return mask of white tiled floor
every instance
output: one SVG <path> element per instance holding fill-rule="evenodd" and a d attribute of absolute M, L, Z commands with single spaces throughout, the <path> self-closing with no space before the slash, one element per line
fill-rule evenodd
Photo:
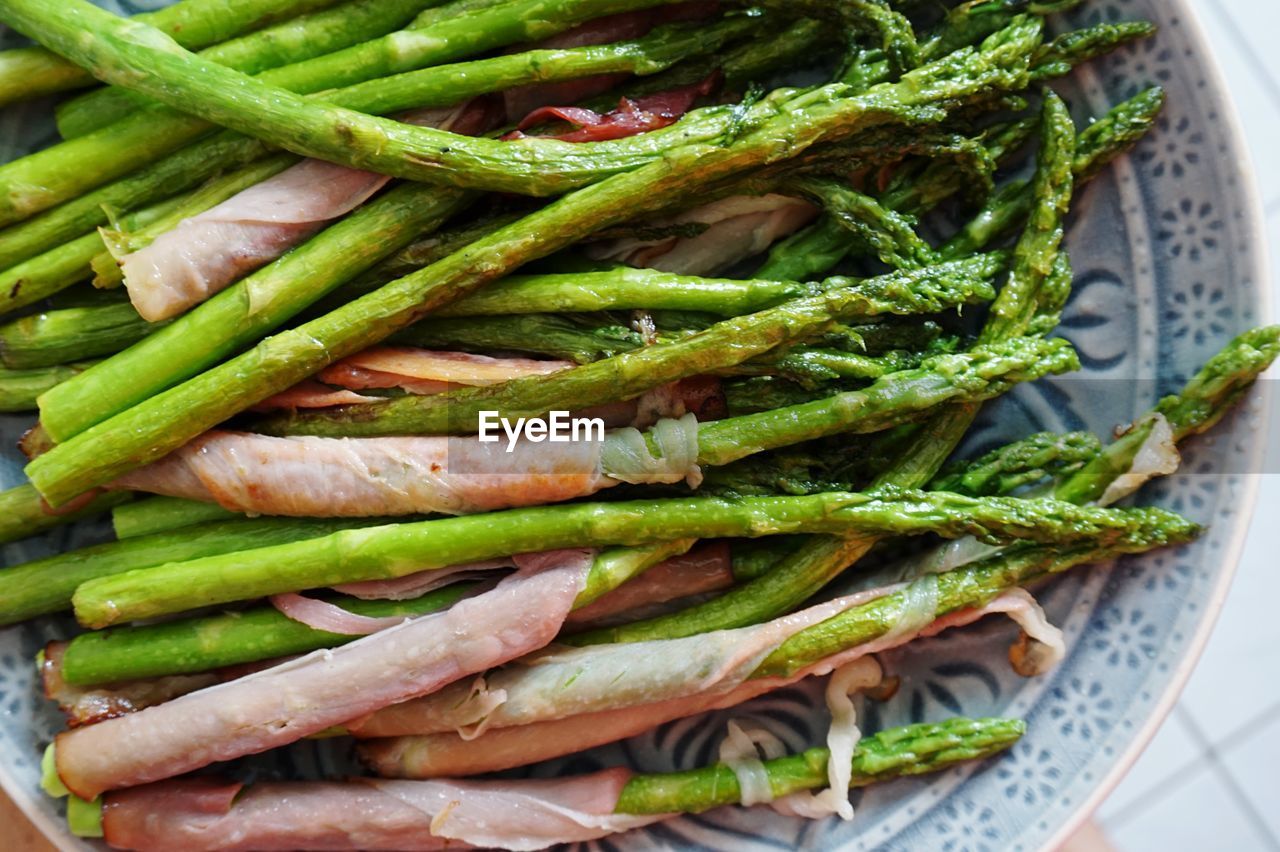
<path fill-rule="evenodd" d="M 1174 712 L 1131 772 L 1098 812 L 1098 820 L 1119 852 L 1202 850 L 1280 850 L 1280 622 L 1274 604 L 1280 597 L 1280 525 L 1280 430 L 1273 430 L 1271 451 L 1262 485 L 1261 499 L 1237 578 L 1208 647 Z M 1280 5 L 1268 0 L 1194 0 L 1242 115 L 1259 177 L 1273 257 L 1280 251 L 1280 158 L 1274 154 L 1280 138 L 1280 51 L 1275 34 L 1280 31 Z M 1273 423 L 1280 421 L 1280 382 L 1272 393 Z M 1280 304 L 1280 280 L 1276 281 L 1276 301 Z"/>

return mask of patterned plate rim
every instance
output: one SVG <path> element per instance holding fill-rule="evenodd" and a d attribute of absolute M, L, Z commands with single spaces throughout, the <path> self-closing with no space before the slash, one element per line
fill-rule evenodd
<path fill-rule="evenodd" d="M 1242 516 L 1223 552 L 1221 573 L 1205 611 L 1205 615 L 1167 687 L 1119 759 L 1076 810 L 1042 846 L 1042 852 L 1055 851 L 1079 831 L 1134 766 L 1171 713 L 1202 656 L 1215 627 L 1238 570 L 1256 514 L 1261 482 L 1257 475 L 1244 477 Z M 1239 109 L 1231 93 L 1219 60 L 1210 42 L 1202 17 L 1189 0 L 1173 0 L 1174 12 L 1185 16 L 1187 36 L 1194 44 L 1211 95 L 1220 105 L 1220 116 L 1240 177 L 1239 191 L 1242 204 L 1248 212 L 1247 228 L 1251 232 L 1250 275 L 1262 284 L 1258 299 L 1258 326 L 1274 322 L 1275 312 L 1271 259 L 1265 229 L 1265 218 L 1254 165 Z M 1255 403 L 1261 412 L 1261 434 L 1266 435 L 1271 424 L 1270 386 L 1260 382 Z M 1267 449 L 1265 440 L 1256 440 L 1251 449 L 1250 470 L 1259 470 Z"/>

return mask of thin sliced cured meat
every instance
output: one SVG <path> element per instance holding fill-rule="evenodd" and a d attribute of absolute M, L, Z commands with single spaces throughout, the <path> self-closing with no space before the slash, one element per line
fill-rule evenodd
<path fill-rule="evenodd" d="M 399 346 L 378 346 L 353 355 L 323 370 L 318 376 L 321 381 L 351 389 L 401 387 L 414 393 L 427 394 L 441 391 L 453 386 L 485 386 L 525 377 L 551 374 L 575 366 L 572 362 L 521 358 L 502 358 L 452 351 L 441 351 Z"/>
<path fill-rule="evenodd" d="M 259 403 L 251 408 L 252 411 L 261 412 L 323 408 L 340 405 L 357 404 L 381 401 L 380 397 L 366 396 L 344 388 L 333 388 L 316 381 L 308 379 Z"/>
<path fill-rule="evenodd" d="M 507 699 L 486 717 L 490 735 L 497 729 L 692 695 L 730 690 L 740 685 L 772 650 L 796 632 L 884 594 L 889 590 L 877 590 L 831 601 L 760 625 L 712 632 L 676 639 L 571 648 L 552 647 L 485 678 L 490 691 L 504 690 Z M 384 737 L 407 733 L 445 732 L 479 723 L 465 699 L 471 694 L 469 684 L 459 683 L 428 697 L 390 707 L 346 726 L 360 737 Z"/>
<path fill-rule="evenodd" d="M 775 242 L 809 224 L 817 215 L 818 209 L 807 201 L 777 194 L 760 196 L 733 196 L 651 223 L 650 227 L 706 226 L 706 230 L 695 236 L 684 236 L 653 240 L 625 238 L 598 243 L 587 247 L 587 254 L 595 259 L 689 275 L 714 275 L 744 259 L 764 251 Z"/>
<path fill-rule="evenodd" d="M 842 651 L 788 677 L 747 679 L 735 675 L 751 671 L 740 664 L 714 678 L 700 679 L 695 689 L 654 691 L 657 700 L 627 704 L 608 700 L 593 702 L 599 709 L 573 716 L 561 716 L 530 724 L 500 727 L 496 718 L 479 738 L 467 740 L 455 732 L 367 740 L 358 747 L 362 760 L 381 775 L 391 777 L 423 778 L 441 776 L 460 776 L 500 770 L 566 755 L 642 733 L 667 722 L 704 712 L 725 709 L 812 676 L 823 676 L 858 659 L 952 628 L 966 625 L 1000 608 L 967 609 L 951 613 L 912 633 L 877 640 Z M 636 643 L 664 661 L 681 660 L 669 654 L 678 650 L 673 644 L 658 648 L 659 643 Z M 521 699 L 513 684 L 490 675 L 490 689 L 506 688 L 508 701 Z M 442 726 L 442 716 L 435 717 L 431 724 Z M 395 713 L 398 708 L 389 706 L 383 713 Z M 414 701 L 408 706 L 422 706 L 423 702 Z M 808 610 L 812 616 L 822 611 Z M 862 594 L 853 599 L 867 600 Z"/>
<path fill-rule="evenodd" d="M 544 106 L 532 111 L 521 120 L 516 130 L 503 139 L 518 139 L 524 137 L 524 130 L 546 123 L 560 121 L 575 126 L 573 130 L 539 137 L 574 143 L 608 141 L 637 135 L 670 126 L 680 119 L 699 99 L 713 93 L 723 80 L 720 74 L 714 73 L 700 82 L 637 99 L 622 98 L 615 109 L 604 115 L 583 107 L 563 106 Z"/>
<path fill-rule="evenodd" d="M 316 630 L 347 636 L 362 636 L 388 629 L 404 622 L 406 616 L 372 617 L 359 615 L 348 611 L 330 602 L 294 593 L 273 595 L 269 599 L 273 607 L 288 618 Z"/>
<path fill-rule="evenodd" d="M 686 553 L 667 559 L 585 607 L 575 611 L 566 622 L 570 625 L 600 625 L 619 616 L 641 617 L 641 613 L 658 604 L 727 589 L 733 585 L 734 579 L 729 544 L 724 541 L 712 541 L 698 546 Z"/>
<path fill-rule="evenodd" d="M 482 442 L 470 437 L 399 437 L 356 439 L 272 436 L 216 431 L 199 437 L 181 449 L 116 481 L 116 486 L 194 500 L 215 501 L 226 508 L 250 513 L 310 517 L 370 517 L 436 513 L 456 515 L 556 502 L 588 495 L 617 483 L 600 472 L 601 441 L 544 444 L 518 440 L 509 452 L 507 442 Z"/>
<path fill-rule="evenodd" d="M 613 813 L 631 772 L 618 767 L 589 775 L 558 779 L 507 781 L 393 781 L 361 779 L 344 782 L 284 782 L 256 784 L 247 788 L 215 779 L 195 778 L 112 793 L 104 800 L 103 825 L 106 842 L 117 849 L 205 852 L 216 850 L 437 850 L 468 847 L 534 850 L 565 843 L 589 841 L 667 819 L 672 815 L 625 815 Z"/>
<path fill-rule="evenodd" d="M 515 566 L 515 559 L 496 559 L 479 562 L 462 564 L 440 569 L 430 569 L 392 579 L 363 581 L 343 584 L 332 587 L 336 592 L 365 600 L 410 600 L 442 587 L 492 571 Z"/>
<path fill-rule="evenodd" d="M 498 665 L 542 647 L 555 637 L 584 583 L 592 561 L 580 551 L 567 551 L 556 565 L 554 555 L 503 580 L 493 590 L 461 601 L 443 612 L 424 616 L 334 649 L 318 651 L 240 679 L 201 690 L 135 713 L 60 734 L 56 746 L 56 768 L 67 788 L 89 800 L 106 791 L 173 777 L 209 764 L 279 747 L 397 702 L 427 694 L 458 679 Z"/>
<path fill-rule="evenodd" d="M 213 295 L 241 277 L 273 260 L 365 202 L 388 183 L 391 178 L 310 158 L 181 223 L 144 248 L 119 258 L 130 299 L 143 318 L 153 322 L 170 319 Z M 478 110 L 463 107 L 422 111 L 403 118 L 406 122 L 464 133 L 482 133 L 486 124 Z"/>

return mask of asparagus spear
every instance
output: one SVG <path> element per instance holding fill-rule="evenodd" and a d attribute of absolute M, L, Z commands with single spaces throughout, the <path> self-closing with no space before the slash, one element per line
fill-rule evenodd
<path fill-rule="evenodd" d="M 481 411 L 496 410 L 507 416 L 540 416 L 553 409 L 571 410 L 629 398 L 683 377 L 720 371 L 772 350 L 811 338 L 840 321 L 865 318 L 887 310 L 930 313 L 992 297 L 986 278 L 997 273 L 992 256 L 980 256 L 976 260 L 947 267 L 932 266 L 925 274 L 895 274 L 849 286 L 840 281 L 821 294 L 798 299 L 747 316 L 728 319 L 694 335 L 622 353 L 603 360 L 547 376 L 519 379 L 483 388 L 466 388 L 428 396 L 414 396 L 323 412 L 278 416 L 259 424 L 258 428 L 270 434 L 371 435 L 400 434 L 439 434 L 474 431 Z"/>
<path fill-rule="evenodd" d="M 989 758 L 1014 745 L 1025 731 L 1025 723 L 1011 719 L 954 719 L 941 723 L 926 723 L 894 728 L 862 737 L 854 750 L 851 786 L 860 787 L 891 778 L 941 771 L 963 761 Z M 673 773 L 636 775 L 627 780 L 614 812 L 629 814 L 695 813 L 741 801 L 738 778 L 730 767 L 718 764 L 709 767 Z M 813 748 L 799 754 L 762 761 L 773 797 L 825 787 L 829 782 L 827 768 L 831 753 L 825 748 Z"/>
<path fill-rule="evenodd" d="M 91 367 L 96 362 L 73 362 L 58 365 L 33 368 L 15 369 L 0 368 L 0 412 L 22 412 L 35 411 L 37 407 L 36 401 L 39 396 L 59 384 Z"/>
<path fill-rule="evenodd" d="M 113 528 L 118 541 L 210 522 L 237 519 L 245 516 L 222 508 L 216 504 L 166 497 L 149 497 L 115 507 L 111 512 Z"/>
<path fill-rule="evenodd" d="M 119 304 L 58 310 L 29 315 L 0 326 L 0 358 L 6 366 L 16 369 L 42 368 L 118 352 L 164 324 L 152 324 L 142 320 L 128 302 Z"/>
<path fill-rule="evenodd" d="M 139 25 L 102 12 L 83 0 L 67 0 L 63 14 L 51 20 L 45 0 L 15 0 L 0 10 L 8 23 L 88 64 L 104 79 L 139 90 L 173 106 L 196 111 L 204 118 L 251 134 L 295 152 L 411 179 L 450 183 L 463 187 L 530 194 L 555 194 L 647 162 L 665 146 L 718 139 L 741 122 L 736 110 L 717 108 L 696 111 L 672 127 L 627 140 L 574 145 L 553 140 L 524 139 L 515 144 L 468 138 L 428 128 L 409 127 L 308 101 L 283 89 L 206 61 L 171 46 L 151 47 L 139 33 Z M 1039 37 L 1039 21 L 1019 24 L 995 40 L 1010 53 L 1003 68 L 992 50 L 938 66 L 923 66 L 902 79 L 905 84 L 861 97 L 842 98 L 845 86 L 826 87 L 785 103 L 788 110 L 806 106 L 829 113 L 834 125 L 856 126 L 884 122 L 904 114 L 910 105 L 938 104 L 937 85 L 964 98 L 1019 84 L 1024 78 L 1028 56 Z M 782 105 L 769 98 L 760 105 L 764 116 L 773 115 Z"/>
<path fill-rule="evenodd" d="M 754 537 L 802 532 L 845 535 L 936 533 L 947 535 L 1009 536 L 1047 541 L 1114 539 L 1144 542 L 1187 533 L 1191 528 L 1175 516 L 1158 509 L 1112 510 L 1074 507 L 1052 501 L 993 498 L 978 500 L 937 492 L 894 492 L 738 499 L 693 498 L 541 507 L 358 529 L 311 540 L 164 565 L 81 583 L 72 598 L 78 619 L 87 626 L 97 627 L 289 591 L 405 575 L 413 572 L 520 553 L 569 547 L 632 546 L 690 538 Z M 587 589 L 599 587 L 589 577 Z"/>
<path fill-rule="evenodd" d="M 29 464 L 26 471 L 47 499 L 60 503 L 161 456 L 224 419 L 316 372 L 328 363 L 379 342 L 416 319 L 527 262 L 549 255 L 603 228 L 649 213 L 680 196 L 687 197 L 723 182 L 733 182 L 758 165 L 779 159 L 778 139 L 792 140 L 787 151 L 797 151 L 843 131 L 850 117 L 839 104 L 826 103 L 820 92 L 806 109 L 781 115 L 727 146 L 690 145 L 667 152 L 660 160 L 578 191 L 444 259 L 318 319 L 271 338 L 242 355 L 179 386 L 158 395 L 52 449 Z M 914 78 L 877 94 L 877 102 L 922 98 L 931 103 L 990 87 L 1018 85 L 1026 53 L 1039 37 L 1038 26 L 1018 25 L 990 40 L 983 51 L 962 59 L 947 78 L 929 83 Z"/>
<path fill-rule="evenodd" d="M 36 535 L 65 524 L 103 512 L 132 498 L 127 492 L 113 492 L 93 496 L 82 505 L 74 502 L 60 511 L 51 510 L 34 487 L 28 483 L 0 492 L 0 545 Z"/>
<path fill-rule="evenodd" d="M 139 14 L 135 20 L 144 21 L 164 32 L 188 49 L 198 49 L 292 16 L 306 13 L 334 4 L 338 0 L 185 0 L 154 12 Z M 77 66 L 43 48 L 32 47 L 0 51 L 0 106 L 22 100 L 88 86 L 95 82 L 92 76 Z"/>
<path fill-rule="evenodd" d="M 0 573 L 0 623 L 5 625 L 66 609 L 77 586 L 87 581 L 175 561 L 182 561 L 219 554 L 230 554 L 252 548 L 325 536 L 335 531 L 369 526 L 371 522 L 259 519 L 218 522 L 133 538 L 60 554 L 9 568 Z"/>
<path fill-rule="evenodd" d="M 199 54 L 202 58 L 247 74 L 258 74 L 266 70 L 299 63 L 357 45 L 369 38 L 379 36 L 408 22 L 416 11 L 424 6 L 440 5 L 442 0 L 386 3 L 382 0 L 352 0 L 335 9 L 326 10 L 208 48 Z M 108 87 L 76 97 L 60 105 L 56 111 L 57 128 L 64 139 L 70 140 L 110 125 L 126 117 L 135 110 L 150 105 L 147 100 L 126 89 Z"/>
<path fill-rule="evenodd" d="M 611 70 L 653 71 L 692 51 L 711 49 L 747 25 L 743 20 L 728 20 L 693 31 L 687 28 L 664 28 L 639 41 L 608 46 L 521 54 L 424 70 L 325 93 L 325 97 L 340 105 L 363 111 L 394 111 L 411 107 L 452 105 L 472 95 L 501 89 L 512 83 L 564 76 L 572 77 Z M 40 258 L 38 269 L 51 264 L 80 263 L 81 254 L 74 261 L 64 257 L 74 249 L 63 244 L 106 222 L 106 208 L 131 209 L 178 190 L 192 187 L 225 169 L 241 169 L 192 196 L 182 210 L 183 217 L 201 212 L 218 201 L 222 193 L 254 177 L 266 163 L 239 168 L 263 156 L 270 148 L 263 143 L 226 131 L 161 160 L 156 164 L 60 206 L 0 233 L 0 267 L 16 263 L 48 249 L 49 254 Z M 9 277 L 20 275 L 30 279 L 33 269 L 15 269 Z M 0 310 L 18 306 L 0 301 Z"/>
<path fill-rule="evenodd" d="M 408 183 L 380 196 L 302 245 L 141 340 L 132 347 L 75 378 L 74 384 L 56 387 L 41 399 L 41 423 L 55 441 L 64 441 L 212 365 L 275 328 L 321 296 L 446 220 L 471 201 L 465 193 Z"/>
<path fill-rule="evenodd" d="M 8 21 L 22 21 L 74 59 L 102 72 L 113 68 L 110 81 L 175 107 L 149 106 L 110 126 L 0 168 L 0 222 L 12 222 L 127 173 L 208 133 L 212 122 L 235 128 L 220 115 L 192 116 L 175 110 L 191 110 L 194 103 L 179 78 L 139 88 L 140 75 L 149 76 L 159 68 L 126 70 L 112 46 L 136 58 L 166 54 L 169 72 L 190 81 L 190 75 L 213 73 L 223 86 L 248 87 L 267 96 L 247 109 L 256 116 L 272 112 L 305 136 L 310 133 L 284 105 L 302 106 L 304 99 L 289 92 L 317 93 L 550 35 L 593 17 L 656 5 L 663 0 L 561 0 L 548 9 L 544 0 L 517 0 L 467 18 L 446 20 L 425 29 L 384 35 L 431 0 L 383 0 L 372 9 L 388 16 L 350 48 L 290 66 L 269 70 L 255 79 L 184 52 L 174 55 L 150 27 L 117 17 L 78 0 L 24 0 L 25 8 L 5 7 Z M 359 137 L 358 149 L 370 142 L 353 126 L 343 148 Z M 447 145 L 462 138 L 448 133 L 432 141 Z M 399 123 L 367 119 L 386 130 Z M 83 42 L 81 50 L 54 37 Z M 361 124 L 363 118 L 341 110 L 340 114 Z M 281 146 L 309 157 L 319 149 L 299 150 Z M 95 169 L 73 167 L 91 161 Z M 345 156 L 334 161 L 357 165 Z M 93 56 L 99 47 L 107 50 L 103 56 Z M 333 108 L 316 107 L 329 115 Z"/>
<path fill-rule="evenodd" d="M 930 484 L 931 489 L 981 496 L 991 494 L 1008 494 L 1025 485 L 1035 483 L 1047 477 L 1073 473 L 1094 459 L 1101 451 L 1101 443 L 1096 436 L 1089 432 L 1047 433 L 1036 434 L 992 451 L 976 460 L 954 464 L 944 468 Z"/>
<path fill-rule="evenodd" d="M 1074 159 L 1073 172 L 1079 182 L 1084 183 L 1096 176 L 1107 164 L 1126 152 L 1150 130 L 1164 105 L 1166 92 L 1159 87 L 1153 87 L 1114 108 L 1080 134 Z M 1019 222 L 1025 220 L 1033 205 L 1034 190 L 1026 181 L 1014 181 L 1002 188 L 966 226 L 941 249 L 943 256 L 964 256 L 990 245 Z"/>
<path fill-rule="evenodd" d="M 1063 499 L 1080 503 L 1097 500 L 1120 474 L 1128 471 L 1138 451 L 1150 435 L 1157 415 L 1166 419 L 1176 441 L 1205 432 L 1220 420 L 1280 354 L 1280 326 L 1269 326 L 1245 331 L 1217 354 L 1196 374 L 1179 394 L 1162 398 L 1151 412 L 1136 421 L 1125 433 L 1079 471 L 1058 485 L 1054 493 Z"/>

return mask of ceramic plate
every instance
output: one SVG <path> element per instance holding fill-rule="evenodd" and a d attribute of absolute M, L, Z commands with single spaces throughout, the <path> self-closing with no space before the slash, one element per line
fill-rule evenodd
<path fill-rule="evenodd" d="M 1029 733 L 1008 755 L 925 779 L 887 783 L 854 795 L 858 818 L 852 823 L 790 820 L 765 809 L 722 809 L 605 841 L 604 848 L 869 850 L 881 847 L 942 850 L 1033 849 L 1055 845 L 1101 800 L 1153 733 L 1194 663 L 1230 581 L 1254 502 L 1254 485 L 1264 434 L 1256 400 L 1188 452 L 1183 472 L 1148 489 L 1143 498 L 1208 524 L 1208 533 L 1193 546 L 1075 572 L 1043 590 L 1040 600 L 1070 638 L 1071 656 L 1050 676 L 1024 681 L 1011 673 L 1003 651 L 1014 635 L 1011 625 L 996 619 L 891 653 L 886 663 L 903 676 L 904 687 L 893 700 L 870 710 L 868 728 L 966 714 L 1026 717 Z M 1078 197 L 1069 238 L 1078 284 L 1062 332 L 1077 345 L 1086 369 L 1082 377 L 1039 383 L 994 406 L 972 440 L 980 447 L 1040 429 L 1091 429 L 1104 434 L 1177 386 L 1233 334 L 1266 320 L 1264 261 L 1250 175 L 1230 104 L 1190 8 L 1168 0 L 1091 0 L 1071 24 L 1145 17 L 1160 24 L 1159 37 L 1101 61 L 1060 87 L 1082 120 L 1156 82 L 1168 89 L 1169 105 L 1156 133 Z M 93 848 L 68 836 L 54 802 L 37 793 L 39 755 L 61 723 L 34 685 L 32 659 L 43 643 L 73 629 L 67 621 L 47 620 L 0 633 L 0 782 L 55 842 L 68 849 Z M 536 768 L 537 775 L 623 763 L 645 771 L 681 768 L 713 761 L 725 715 L 676 722 L 642 737 Z M 814 688 L 791 688 L 733 711 L 766 721 L 794 750 L 822 742 L 827 717 Z M 0 114 L 0 156 L 7 160 L 52 140 L 48 103 L 20 106 Z M 291 775 L 343 770 L 347 759 L 340 746 L 302 747 L 262 760 L 263 773 Z M 79 528 L 2 549 L 5 565 L 104 537 L 104 529 Z M 0 418 L 0 486 L 20 483 L 21 460 L 11 448 L 29 419 Z M 110 2 L 131 14 L 164 2 Z"/>

